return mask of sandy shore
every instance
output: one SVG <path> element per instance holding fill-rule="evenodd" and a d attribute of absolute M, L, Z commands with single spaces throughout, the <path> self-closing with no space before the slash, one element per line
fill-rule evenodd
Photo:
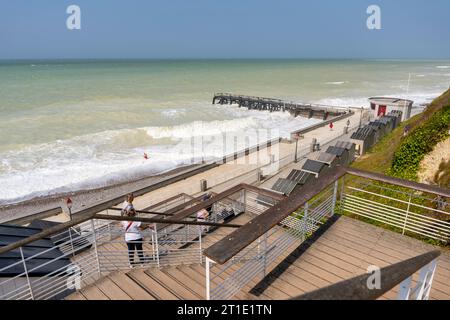
<path fill-rule="evenodd" d="M 175 195 L 182 193 L 193 195 L 200 193 L 200 180 L 204 179 L 208 181 L 208 186 L 217 192 L 242 182 L 253 184 L 257 183 L 258 170 L 263 170 L 266 174 L 274 176 L 280 172 L 279 166 L 283 167 L 287 166 L 293 162 L 295 151 L 295 143 L 284 142 L 279 144 L 275 147 L 262 150 L 240 158 L 236 162 L 221 165 L 217 167 L 149 193 L 136 199 L 136 207 L 143 208 Z M 74 203 L 72 212 L 76 212 L 99 203 L 122 196 L 131 191 L 140 189 L 196 168 L 201 165 L 194 165 L 186 167 L 178 168 L 163 174 L 147 177 L 134 181 L 91 190 L 83 190 L 70 193 L 37 198 L 14 204 L 0 207 L 0 223 L 24 217 L 60 206 L 65 208 L 64 199 L 69 195 Z M 299 156 L 305 156 L 309 151 L 309 146 L 313 138 L 325 142 L 332 140 L 342 135 L 347 119 L 334 123 L 333 132 L 326 126 L 305 133 L 299 143 Z M 361 112 L 357 111 L 350 117 L 351 127 L 357 125 L 360 120 Z M 276 165 L 271 165 L 270 154 L 275 154 Z M 67 215 L 61 219 L 67 219 Z"/>

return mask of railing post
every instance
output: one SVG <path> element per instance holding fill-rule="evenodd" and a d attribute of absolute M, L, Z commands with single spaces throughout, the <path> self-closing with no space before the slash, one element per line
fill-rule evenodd
<path fill-rule="evenodd" d="M 345 186 L 345 176 L 346 175 L 342 176 L 341 188 L 340 197 L 339 212 L 342 216 L 343 212 L 343 208 L 342 210 L 344 198 Z"/>
<path fill-rule="evenodd" d="M 306 239 L 307 229 L 307 225 L 308 213 L 309 205 L 307 201 L 304 206 L 304 214 L 302 228 L 303 226 L 303 234 L 304 240 Z"/>
<path fill-rule="evenodd" d="M 397 300 L 409 300 L 410 290 L 411 292 L 412 275 L 401 282 L 399 292 L 397 298 Z"/>
<path fill-rule="evenodd" d="M 243 192 L 243 206 L 244 204 L 243 209 L 244 213 L 247 212 L 247 190 L 244 189 L 242 192 Z"/>
<path fill-rule="evenodd" d="M 417 293 L 416 294 L 416 300 L 428 300 L 436 268 L 436 259 L 435 259 L 427 265 L 422 268 L 420 272 L 418 283 L 420 287 Z"/>
<path fill-rule="evenodd" d="M 94 219 L 91 219 L 91 223 L 93 238 L 94 249 L 95 251 L 97 264 L 98 272 L 99 275 L 101 275 L 101 271 L 100 264 L 98 248 L 97 243 L 97 236 L 94 223 Z"/>
<path fill-rule="evenodd" d="M 203 261 L 202 252 L 202 232 L 201 228 L 198 228 L 199 234 L 199 253 L 200 263 L 204 262 Z"/>
<path fill-rule="evenodd" d="M 154 226 L 155 232 L 154 231 L 155 243 L 156 257 L 157 263 L 157 267 L 160 268 L 160 261 L 159 250 L 158 235 L 156 222 Z"/>
<path fill-rule="evenodd" d="M 335 209 L 337 197 L 338 185 L 338 180 L 336 180 L 334 184 L 333 193 L 332 205 L 331 210 L 331 215 L 332 217 L 335 213 Z"/>
<path fill-rule="evenodd" d="M 72 254 L 73 258 L 75 255 L 75 253 L 74 248 L 72 235 L 71 231 L 71 227 L 69 227 L 69 236 L 71 244 Z"/>
<path fill-rule="evenodd" d="M 406 234 L 405 233 L 406 226 L 410 208 L 412 199 L 412 193 L 410 193 L 408 203 L 406 212 L 405 217 L 404 225 L 403 226 L 402 235 Z"/>
<path fill-rule="evenodd" d="M 35 300 L 33 292 L 31 283 L 28 272 L 27 268 L 26 263 L 23 252 L 22 247 L 19 247 L 19 249 L 21 256 L 22 261 L 24 268 L 25 273 L 27 282 L 29 289 L 30 295 L 32 300 Z"/>
<path fill-rule="evenodd" d="M 207 256 L 206 259 L 205 264 L 206 270 L 205 275 L 206 273 L 206 280 L 205 278 L 206 284 L 206 300 L 211 300 L 210 293 L 210 263 L 212 263 L 212 259 L 211 261 Z"/>

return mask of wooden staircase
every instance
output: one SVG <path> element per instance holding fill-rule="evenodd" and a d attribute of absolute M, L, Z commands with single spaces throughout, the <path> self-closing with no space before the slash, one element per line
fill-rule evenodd
<path fill-rule="evenodd" d="M 182 299 L 195 300 L 206 299 L 206 274 L 205 265 L 199 261 L 197 264 L 188 264 L 176 266 L 166 267 L 159 269 L 155 267 L 149 268 L 136 268 L 125 271 L 115 271 L 105 275 L 96 281 L 91 281 L 89 285 L 66 297 L 66 300 L 175 300 Z M 206 234 L 202 240 L 202 248 L 204 249 L 231 233 L 235 229 L 229 228 L 219 228 L 210 233 Z M 240 224 L 244 224 L 253 217 L 247 213 L 234 218 L 233 223 Z M 244 293 L 238 293 L 235 298 L 248 299 L 259 299 L 256 296 Z M 247 289 L 248 292 L 256 283 L 251 283 Z M 111 245 L 105 244 L 103 250 L 107 250 Z M 226 272 L 222 277 L 226 277 L 232 270 Z M 121 244 L 120 247 L 126 248 L 125 244 Z"/>
<path fill-rule="evenodd" d="M 112 273 L 95 282 L 95 283 L 72 294 L 65 299 L 68 300 L 202 300 L 206 299 L 205 270 L 204 265 L 188 265 L 158 269 L 136 269 L 126 272 L 120 271 Z M 254 300 L 261 298 L 245 292 L 251 291 L 252 283 L 236 295 L 234 299 L 250 299 Z"/>

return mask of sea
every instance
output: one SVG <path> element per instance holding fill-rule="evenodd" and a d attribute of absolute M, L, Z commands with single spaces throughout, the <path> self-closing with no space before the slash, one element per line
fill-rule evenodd
<path fill-rule="evenodd" d="M 66 192 L 103 187 L 165 172 L 181 166 L 217 159 L 231 151 L 219 143 L 223 135 L 253 136 L 264 130 L 281 137 L 289 137 L 290 132 L 317 123 L 318 119 L 294 118 L 288 113 L 249 110 L 235 106 L 211 104 L 214 93 L 221 92 L 276 98 L 297 102 L 322 104 L 343 107 L 368 107 L 368 98 L 372 96 L 392 96 L 414 100 L 417 106 L 428 103 L 450 87 L 450 61 L 356 60 L 52 60 L 22 61 L 0 61 L 0 205 Z M 199 148 L 196 143 L 192 152 L 192 140 L 202 140 Z"/>

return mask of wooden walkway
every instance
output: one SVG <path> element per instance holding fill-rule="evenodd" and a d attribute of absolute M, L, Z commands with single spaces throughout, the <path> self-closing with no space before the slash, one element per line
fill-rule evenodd
<path fill-rule="evenodd" d="M 420 241 L 346 217 L 340 217 L 319 237 L 310 240 L 292 249 L 289 256 L 280 258 L 275 269 L 261 282 L 253 281 L 234 297 L 236 299 L 286 299 L 365 273 L 369 265 L 383 267 L 421 254 L 436 248 Z M 205 299 L 205 265 L 193 264 L 159 269 L 134 269 L 128 272 L 117 272 L 109 274 L 93 284 L 65 298 L 71 300 L 80 299 L 84 300 L 113 299 L 129 300 L 156 299 Z M 446 249 L 440 257 L 431 292 L 430 299 L 450 299 L 450 252 Z M 232 230 L 220 229 L 206 237 L 209 245 L 223 237 Z M 395 288 L 379 299 L 395 299 L 399 288 Z M 242 216 L 235 222 L 240 223 L 249 217 Z"/>

